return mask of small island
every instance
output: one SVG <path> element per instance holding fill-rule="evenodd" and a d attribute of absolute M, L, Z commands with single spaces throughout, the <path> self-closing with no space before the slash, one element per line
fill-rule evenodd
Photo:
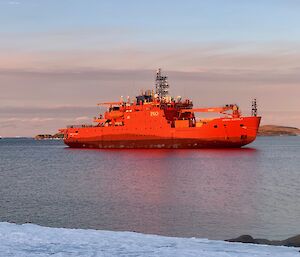
<path fill-rule="evenodd" d="M 63 139 L 64 135 L 61 133 L 57 133 L 53 135 L 49 134 L 40 134 L 35 136 L 34 139 L 37 140 L 48 140 L 57 139 L 55 140 L 59 139 Z"/>
<path fill-rule="evenodd" d="M 260 126 L 258 132 L 258 136 L 296 136 L 300 135 L 300 129 L 299 129 L 295 127 L 282 126 L 274 125 L 262 125 L 264 126 Z"/>

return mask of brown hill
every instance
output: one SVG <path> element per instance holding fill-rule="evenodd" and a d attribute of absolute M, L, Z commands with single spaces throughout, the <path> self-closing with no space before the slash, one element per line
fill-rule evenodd
<path fill-rule="evenodd" d="M 300 135 L 300 129 L 299 129 L 295 127 L 280 126 L 274 125 L 264 125 L 259 127 L 258 136 L 295 136 Z"/>

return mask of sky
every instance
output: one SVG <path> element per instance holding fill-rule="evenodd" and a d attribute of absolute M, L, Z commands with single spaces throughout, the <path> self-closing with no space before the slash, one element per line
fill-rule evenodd
<path fill-rule="evenodd" d="M 121 95 L 134 97 L 143 89 L 153 89 L 156 68 L 160 67 L 169 77 L 170 93 L 175 96 L 190 97 L 196 107 L 220 106 L 229 103 L 238 103 L 245 115 L 250 113 L 251 100 L 257 97 L 259 114 L 263 117 L 262 124 L 274 124 L 300 127 L 300 2 L 296 0 L 247 0 L 173 1 L 112 0 L 108 1 L 94 0 L 0 0 L 0 136 L 32 136 L 43 133 L 55 133 L 58 129 L 70 124 L 89 123 L 101 110 L 95 105 L 99 102 L 118 100 Z"/>

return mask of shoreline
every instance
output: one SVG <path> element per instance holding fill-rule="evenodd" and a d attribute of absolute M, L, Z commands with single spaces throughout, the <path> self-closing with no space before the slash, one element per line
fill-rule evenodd
<path fill-rule="evenodd" d="M 33 224 L 25 224 L 19 225 L 12 223 L 4 222 L 0 222 L 0 252 L 4 253 L 8 253 L 12 256 L 51 256 L 55 255 L 66 256 L 162 256 L 202 256 L 211 257 L 220 256 L 237 257 L 248 257 L 252 256 L 263 257 L 272 256 L 276 257 L 287 256 L 299 256 L 299 248 L 295 247 L 276 246 L 249 244 L 243 244 L 239 242 L 230 242 L 218 240 L 212 240 L 200 238 L 191 238 L 171 237 L 148 234 L 143 234 L 134 232 L 114 231 L 86 229 L 77 229 L 55 228 L 45 227 Z"/>

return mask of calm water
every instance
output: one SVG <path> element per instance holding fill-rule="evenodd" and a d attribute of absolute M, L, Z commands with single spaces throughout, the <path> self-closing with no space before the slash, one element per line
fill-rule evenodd
<path fill-rule="evenodd" d="M 224 239 L 247 233 L 255 236 L 271 238 L 283 238 L 300 233 L 300 137 L 261 137 L 247 148 L 231 150 L 83 150 L 66 148 L 61 141 L 36 141 L 28 139 L 0 139 L 0 221 L 6 221 L 20 223 L 30 222 L 46 226 L 134 231 L 175 236 L 187 236 L 206 237 L 212 239 Z"/>

